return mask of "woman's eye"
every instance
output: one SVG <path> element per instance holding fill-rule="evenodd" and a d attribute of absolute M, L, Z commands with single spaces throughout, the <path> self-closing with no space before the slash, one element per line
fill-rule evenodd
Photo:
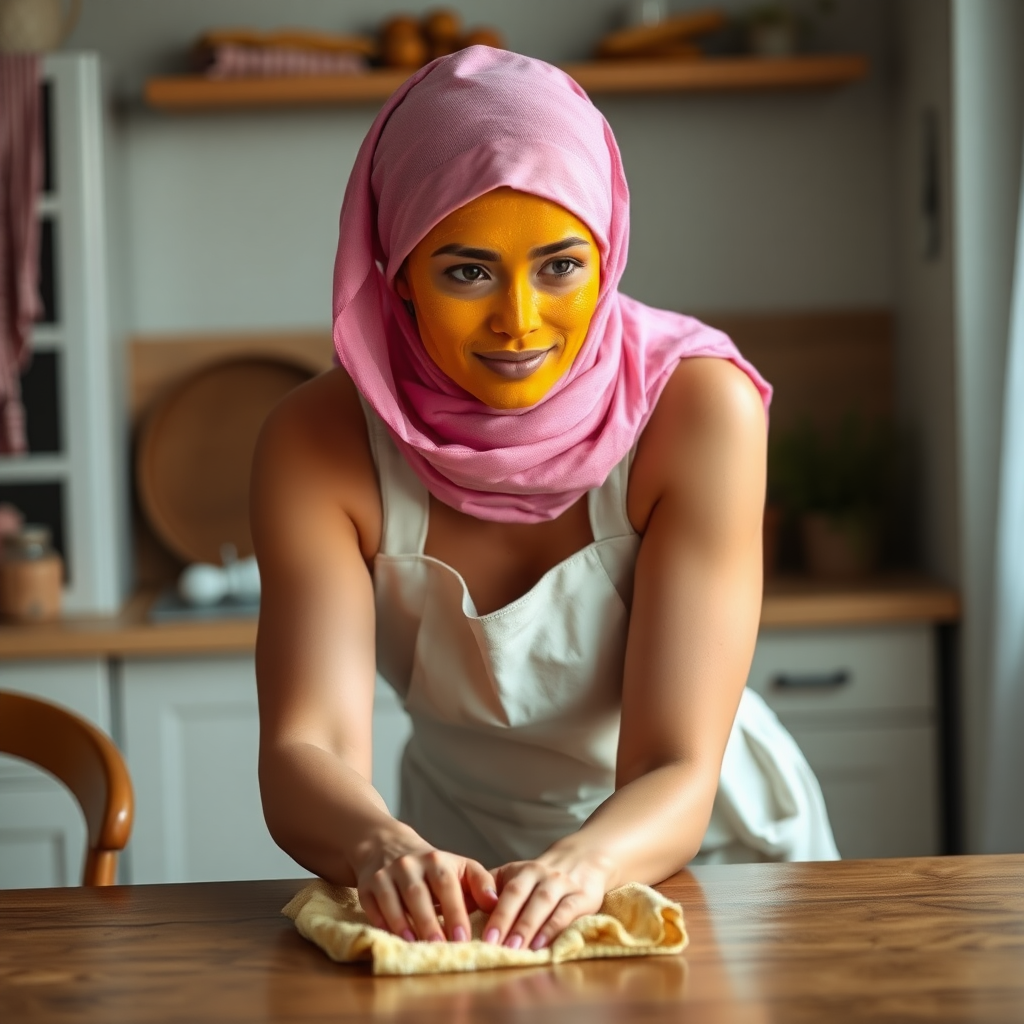
<path fill-rule="evenodd" d="M 544 270 L 554 276 L 559 277 L 563 277 L 571 275 L 576 270 L 584 266 L 580 261 L 566 257 L 553 260 L 546 265 Z"/>
<path fill-rule="evenodd" d="M 478 265 L 460 265 L 449 268 L 445 273 L 455 280 L 465 283 L 473 283 L 479 281 L 488 279 L 489 276 L 484 268 Z"/>

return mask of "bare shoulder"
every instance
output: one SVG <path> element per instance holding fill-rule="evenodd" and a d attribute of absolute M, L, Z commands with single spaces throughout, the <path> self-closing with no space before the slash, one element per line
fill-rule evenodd
<path fill-rule="evenodd" d="M 357 390 L 344 370 L 336 367 L 293 390 L 273 410 L 263 425 L 254 456 L 250 509 L 255 541 L 259 549 L 260 535 L 272 531 L 278 534 L 298 515 L 330 519 L 333 511 L 345 514 L 357 531 L 361 553 L 369 561 L 379 549 L 381 530 L 380 494 L 364 416 Z"/>
<path fill-rule="evenodd" d="M 629 519 L 642 534 L 656 505 L 666 499 L 698 507 L 706 496 L 712 505 L 724 498 L 720 491 L 735 492 L 736 500 L 745 502 L 750 493 L 763 503 L 767 426 L 761 395 L 747 374 L 726 359 L 697 357 L 682 360 L 672 374 L 641 437 L 630 476 L 628 500 Z"/>

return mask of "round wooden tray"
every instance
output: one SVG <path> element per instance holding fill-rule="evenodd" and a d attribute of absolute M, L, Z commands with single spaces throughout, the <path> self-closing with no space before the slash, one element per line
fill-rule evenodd
<path fill-rule="evenodd" d="M 267 414 L 288 391 L 313 376 L 309 370 L 293 364 L 273 359 L 246 358 L 220 363 L 201 370 L 156 403 L 140 430 L 136 453 L 136 483 L 142 508 L 157 537 L 176 555 L 188 562 L 202 561 L 220 564 L 222 544 L 234 544 L 240 558 L 254 553 L 248 521 L 248 495 L 251 464 L 258 433 Z"/>

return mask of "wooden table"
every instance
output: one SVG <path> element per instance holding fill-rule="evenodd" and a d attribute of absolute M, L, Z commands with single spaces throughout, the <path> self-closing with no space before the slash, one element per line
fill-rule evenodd
<path fill-rule="evenodd" d="M 364 967 L 336 965 L 301 938 L 278 911 L 303 882 L 271 881 L 0 892 L 0 1022 L 236 1022 L 358 1020 L 515 1021 L 599 1024 L 604 1021 L 765 1022 L 925 1021 L 1024 1022 L 1024 855 L 811 864 L 704 867 L 681 873 L 659 888 L 683 904 L 692 942 L 684 955 L 420 978 L 373 978 Z"/>

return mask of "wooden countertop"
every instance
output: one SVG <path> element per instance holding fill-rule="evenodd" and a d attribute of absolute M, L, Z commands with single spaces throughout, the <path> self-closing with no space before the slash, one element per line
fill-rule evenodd
<path fill-rule="evenodd" d="M 157 1024 L 185 1021 L 322 1021 L 331 1020 L 559 1022 L 757 1022 L 970 1021 L 975 1024 L 1024 1020 L 1024 854 L 1013 855 L 702 867 L 682 872 L 657 888 L 682 905 L 690 944 L 681 955 L 584 961 L 541 967 L 415 977 L 372 977 L 365 965 L 336 965 L 297 932 L 279 910 L 306 881 L 291 880 L 0 891 L 0 1021 Z"/>
<path fill-rule="evenodd" d="M 255 618 L 159 623 L 148 622 L 147 613 L 154 596 L 150 593 L 140 593 L 132 598 L 118 616 L 66 617 L 54 622 L 28 625 L 0 624 L 0 660 L 56 658 L 191 655 L 242 653 L 254 650 L 257 623 Z"/>
<path fill-rule="evenodd" d="M 256 618 L 153 624 L 145 617 L 153 595 L 140 593 L 131 599 L 119 615 L 102 617 L 66 617 L 56 622 L 33 625 L 0 624 L 0 660 L 93 657 L 178 656 L 249 652 L 255 647 Z M 958 620 L 961 607 L 957 593 L 948 587 L 917 577 L 893 577 L 840 586 L 799 578 L 771 580 L 766 588 L 761 621 L 763 629 L 863 625 L 914 622 L 950 623 Z"/>
<path fill-rule="evenodd" d="M 846 626 L 924 621 L 942 624 L 959 621 L 961 608 L 958 594 L 954 589 L 919 576 L 902 575 L 868 579 L 855 583 L 838 584 L 800 577 L 783 577 L 771 580 L 766 584 L 761 617 L 761 628 Z"/>

